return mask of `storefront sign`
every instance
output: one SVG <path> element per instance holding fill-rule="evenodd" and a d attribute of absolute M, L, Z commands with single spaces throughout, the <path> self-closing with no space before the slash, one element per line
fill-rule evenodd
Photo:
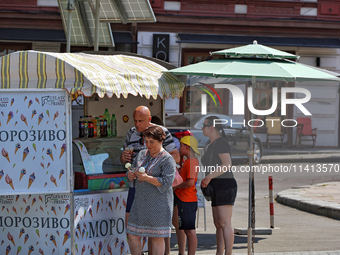
<path fill-rule="evenodd" d="M 169 34 L 154 34 L 153 37 L 153 57 L 164 61 L 169 62 L 169 51 L 170 45 Z"/>

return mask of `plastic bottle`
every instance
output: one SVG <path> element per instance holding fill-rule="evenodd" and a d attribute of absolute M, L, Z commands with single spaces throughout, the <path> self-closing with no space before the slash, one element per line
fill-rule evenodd
<path fill-rule="evenodd" d="M 100 122 L 99 117 L 95 117 L 96 123 L 95 121 L 96 127 L 96 137 L 100 137 Z"/>
<path fill-rule="evenodd" d="M 106 137 L 107 135 L 107 127 L 106 118 L 105 120 L 104 116 L 99 116 L 100 120 L 100 137 Z"/>
<path fill-rule="evenodd" d="M 88 136 L 89 138 L 93 138 L 94 136 L 94 124 L 92 116 L 90 115 L 88 118 L 88 126 L 89 132 Z"/>
<path fill-rule="evenodd" d="M 96 119 L 93 115 L 93 118 L 91 115 L 91 119 L 94 125 L 93 132 L 94 130 L 93 134 L 94 132 L 94 136 L 92 137 L 96 138 L 97 136 L 97 126 Z"/>
<path fill-rule="evenodd" d="M 84 123 L 83 116 L 80 116 L 78 123 L 79 123 L 79 138 L 84 138 L 84 127 L 85 129 Z"/>
<path fill-rule="evenodd" d="M 88 122 L 87 116 L 85 116 L 83 117 L 84 125 L 84 138 L 88 138 L 89 135 Z"/>
<path fill-rule="evenodd" d="M 112 114 L 111 123 L 111 135 L 112 137 L 116 137 L 117 135 L 117 121 L 115 115 L 116 114 Z"/>
<path fill-rule="evenodd" d="M 111 126 L 110 115 L 107 107 L 106 109 L 105 107 L 104 116 L 107 122 L 107 136 L 111 136 Z"/>

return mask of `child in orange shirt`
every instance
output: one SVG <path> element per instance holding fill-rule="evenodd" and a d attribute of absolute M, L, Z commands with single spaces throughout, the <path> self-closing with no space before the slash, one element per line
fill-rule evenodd
<path fill-rule="evenodd" d="M 186 236 L 188 240 L 188 255 L 194 255 L 197 247 L 197 239 L 195 226 L 197 207 L 197 198 L 195 184 L 197 180 L 198 171 L 196 171 L 196 166 L 199 166 L 199 162 L 195 155 L 195 153 L 199 154 L 198 149 L 198 143 L 196 138 L 192 136 L 184 136 L 180 141 L 180 154 L 181 158 L 185 156 L 187 158 L 180 170 L 180 174 L 183 179 L 183 182 L 174 188 L 174 208 L 173 225 L 175 226 L 177 239 L 179 248 L 179 254 L 185 255 Z"/>

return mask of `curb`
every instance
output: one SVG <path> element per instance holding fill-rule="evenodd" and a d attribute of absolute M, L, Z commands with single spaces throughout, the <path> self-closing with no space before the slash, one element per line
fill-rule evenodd
<path fill-rule="evenodd" d="M 310 153 L 307 157 L 307 155 L 295 155 L 275 156 L 263 156 L 261 159 L 261 164 L 280 163 L 286 162 L 293 163 L 318 163 L 326 161 L 330 163 L 339 163 L 340 161 L 340 156 L 336 155 L 337 156 L 332 156 L 325 154 L 314 154 L 310 155 Z"/>
<path fill-rule="evenodd" d="M 323 183 L 317 184 L 310 186 L 302 186 L 286 190 L 279 192 L 275 200 L 279 203 L 304 211 L 319 215 L 325 216 L 333 219 L 340 220 L 340 204 L 325 201 L 317 200 L 299 195 L 299 191 L 308 188 L 315 186 L 330 184 L 335 182 L 329 182 L 327 183 Z"/>

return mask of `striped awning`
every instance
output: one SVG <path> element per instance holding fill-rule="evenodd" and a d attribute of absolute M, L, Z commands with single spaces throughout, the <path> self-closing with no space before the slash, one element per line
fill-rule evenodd
<path fill-rule="evenodd" d="M 155 100 L 158 96 L 169 98 L 181 97 L 185 86 L 175 75 L 168 73 L 162 73 L 168 69 L 150 60 L 134 56 L 120 55 L 96 55 L 81 53 L 54 53 L 31 51 L 21 51 L 6 55 L 0 58 L 0 89 L 37 89 L 65 88 L 71 94 L 80 93 L 87 97 L 96 93 L 102 98 L 105 94 L 109 97 L 115 95 L 119 98 L 121 95 L 125 98 L 130 94 L 135 96 L 139 95 L 148 98 L 153 97 Z"/>

